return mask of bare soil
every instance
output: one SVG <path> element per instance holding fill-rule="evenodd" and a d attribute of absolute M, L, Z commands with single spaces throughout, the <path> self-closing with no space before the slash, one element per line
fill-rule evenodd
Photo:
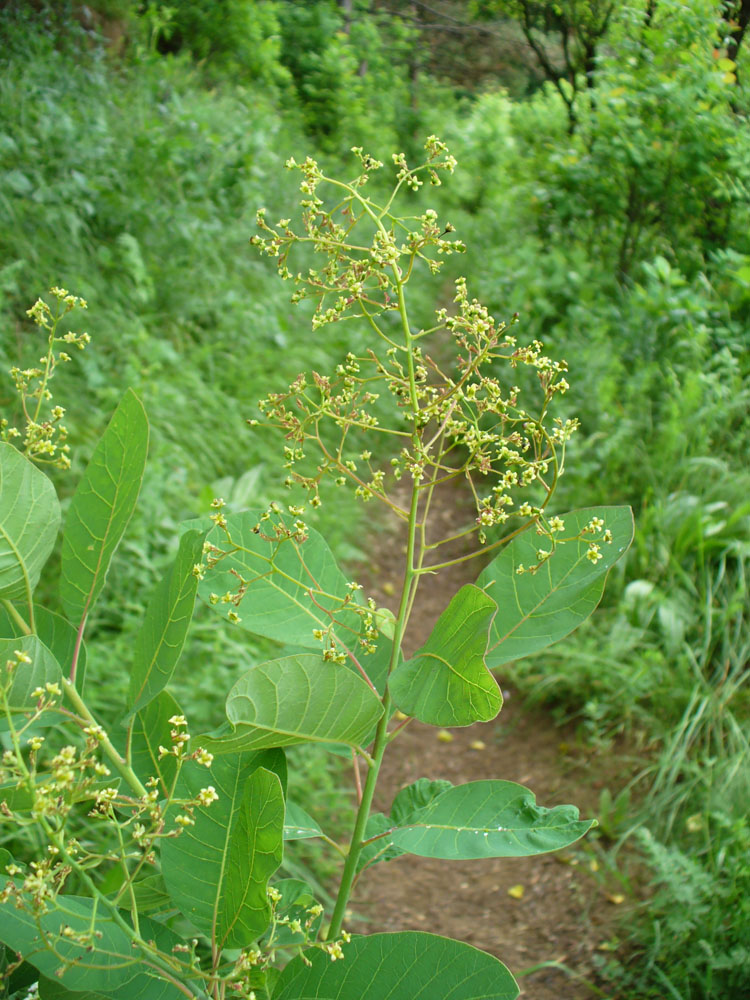
<path fill-rule="evenodd" d="M 373 932 L 420 929 L 462 940 L 499 957 L 518 977 L 523 997 L 535 1000 L 586 1000 L 607 995 L 599 988 L 591 957 L 611 937 L 615 907 L 611 899 L 612 890 L 594 870 L 593 853 L 576 845 L 567 852 L 524 858 L 449 863 L 406 855 L 368 870 L 355 890 L 352 905 Z M 559 729 L 546 713 L 526 709 L 512 691 L 504 691 L 505 705 L 494 722 L 446 731 L 439 738 L 437 730 L 413 721 L 391 747 L 384 762 L 374 808 L 387 812 L 397 791 L 422 776 L 459 783 L 492 777 L 519 782 L 535 791 L 538 803 L 548 807 L 569 802 L 578 805 L 584 817 L 594 817 L 601 788 L 612 779 L 612 762 L 592 762 L 590 751 L 577 744 L 574 731 Z M 423 584 L 410 621 L 408 653 L 421 646 L 458 587 L 476 578 L 480 568 L 474 560 L 444 569 L 433 581 Z M 397 531 L 380 533 L 372 547 L 378 559 L 370 568 L 367 590 L 382 605 L 391 605 L 400 581 L 392 577 L 392 567 L 403 566 L 403 539 Z M 460 493 L 450 494 L 436 515 L 455 524 L 470 514 Z"/>

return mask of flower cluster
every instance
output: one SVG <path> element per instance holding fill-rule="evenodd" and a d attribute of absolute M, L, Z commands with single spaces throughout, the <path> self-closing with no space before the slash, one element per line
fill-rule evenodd
<path fill-rule="evenodd" d="M 275 963 L 277 949 L 283 947 L 285 951 L 295 951 L 307 965 L 311 963 L 303 952 L 311 947 L 325 951 L 333 961 L 344 957 L 342 945 L 351 941 L 351 935 L 343 930 L 338 941 L 317 941 L 324 909 L 308 895 L 291 900 L 285 899 L 281 891 L 274 885 L 268 885 L 266 892 L 271 911 L 270 927 L 260 942 L 242 950 L 236 960 L 227 984 L 233 995 L 240 997 L 244 1000 L 257 1000 L 262 991 L 259 986 L 264 980 L 264 973 Z"/>
<path fill-rule="evenodd" d="M 595 564 L 605 557 L 600 546 L 613 544 L 613 536 L 611 530 L 606 528 L 602 518 L 595 516 L 577 534 L 562 538 L 557 538 L 565 529 L 564 519 L 556 515 L 547 520 L 539 509 L 535 514 L 538 519 L 536 531 L 538 535 L 544 536 L 550 547 L 538 549 L 536 554 L 537 560 L 533 565 L 527 566 L 519 564 L 515 571 L 519 576 L 527 573 L 534 574 L 553 554 L 558 541 L 569 541 L 575 538 L 587 542 L 584 558 Z"/>
<path fill-rule="evenodd" d="M 58 336 L 58 327 L 63 317 L 77 308 L 85 309 L 87 304 L 85 300 L 69 293 L 66 289 L 54 287 L 49 291 L 56 301 L 55 311 L 41 298 L 26 312 L 36 324 L 48 333 L 47 354 L 40 358 L 39 365 L 27 368 L 11 367 L 10 374 L 20 399 L 24 422 L 23 431 L 12 425 L 5 419 L 0 420 L 0 439 L 8 442 L 18 440 L 23 453 L 32 460 L 65 469 L 70 468 L 70 449 L 66 441 L 69 432 L 63 421 L 65 411 L 63 407 L 52 403 L 50 385 L 58 365 L 71 361 L 71 355 L 59 346 L 83 350 L 90 341 L 88 333 L 67 332 Z"/>
<path fill-rule="evenodd" d="M 144 865 L 156 864 L 154 846 L 160 838 L 177 835 L 185 826 L 192 825 L 195 809 L 210 807 L 219 797 L 214 785 L 207 784 L 188 800 L 176 799 L 161 775 L 149 778 L 144 787 L 113 747 L 103 727 L 90 718 L 76 717 L 62 702 L 61 681 L 43 681 L 29 692 L 23 674 L 35 669 L 34 658 L 22 647 L 7 660 L 0 684 L 0 713 L 11 721 L 10 738 L 13 746 L 1 755 L 0 783 L 16 788 L 19 793 L 0 801 L 0 813 L 18 829 L 33 828 L 47 838 L 46 856 L 24 868 L 14 863 L 5 868 L 11 879 L 6 883 L 0 901 L 12 900 L 17 907 L 45 913 L 73 870 L 90 878 L 100 866 L 105 871 L 115 863 L 131 869 L 134 878 Z M 214 757 L 202 747 L 188 754 L 187 720 L 181 715 L 170 717 L 171 748 L 160 747 L 159 759 L 172 756 L 175 779 L 186 760 L 210 768 Z M 64 742 L 54 729 L 42 735 L 39 727 L 52 712 L 63 712 L 75 724 Z M 90 831 L 94 821 L 110 836 L 79 839 L 82 818 Z M 26 703 L 21 704 L 19 691 L 26 691 Z"/>
<path fill-rule="evenodd" d="M 559 422 L 549 433 L 543 424 L 552 399 L 568 390 L 566 362 L 549 358 L 538 340 L 524 346 L 508 330 L 517 320 L 497 321 L 485 306 L 470 296 L 464 278 L 457 279 L 453 310 L 439 308 L 432 328 L 413 331 L 406 315 L 403 291 L 417 262 L 438 271 L 441 256 L 465 249 L 460 241 L 446 238 L 455 229 L 429 208 L 417 217 L 396 217 L 392 206 L 401 187 L 418 189 L 423 173 L 435 184 L 438 170 L 453 171 L 456 162 L 442 142 L 433 135 L 426 141 L 427 162 L 411 169 L 402 153 L 393 154 L 397 177 L 392 195 L 382 206 L 361 192 L 368 175 L 383 164 L 355 148 L 363 173 L 350 185 L 326 177 L 314 161 L 288 164 L 302 170 L 302 234 L 296 234 L 289 218 L 269 227 L 262 209 L 257 218 L 261 233 L 251 241 L 264 253 L 276 258 L 283 277 L 292 279 L 297 287 L 294 299 L 313 296 L 318 303 L 312 326 L 359 316 L 375 335 L 372 347 L 361 353 L 350 352 L 332 374 L 299 375 L 284 392 L 272 393 L 258 403 L 263 421 L 285 434 L 285 486 L 302 487 L 313 504 L 319 505 L 321 480 L 330 476 L 337 485 L 350 484 L 358 500 L 379 500 L 405 518 L 406 513 L 393 498 L 393 482 L 407 475 L 422 493 L 427 506 L 434 489 L 453 479 L 467 479 L 477 507 L 474 529 L 484 545 L 488 529 L 503 525 L 511 518 L 536 517 L 548 500 L 562 470 L 565 445 L 578 426 L 576 419 Z M 505 386 L 497 374 L 500 365 L 535 369 L 542 395 L 534 413 L 524 407 L 518 385 Z M 323 267 L 292 275 L 288 255 L 295 244 L 309 245 L 327 260 Z M 439 363 L 422 348 L 427 336 L 444 343 L 443 330 L 453 337 L 457 353 L 451 364 Z M 393 442 L 391 463 L 385 469 L 371 459 L 382 449 L 362 443 L 367 435 Z M 335 216 L 326 210 L 319 191 L 329 184 L 340 199 Z M 400 333 L 380 319 L 382 312 L 399 312 Z M 544 503 L 529 503 L 523 493 L 535 489 Z M 331 428 L 337 429 L 339 440 L 332 443 Z M 311 443 L 318 460 L 309 454 Z"/>
<path fill-rule="evenodd" d="M 281 219 L 272 227 L 266 220 L 267 211 L 261 208 L 255 217 L 260 232 L 250 240 L 263 254 L 275 258 L 280 276 L 296 285 L 293 302 L 312 296 L 318 302 L 312 329 L 350 317 L 397 309 L 398 281 L 392 272 L 402 275 L 408 271 L 417 256 L 427 260 L 431 270 L 438 271 L 441 263 L 425 254 L 430 247 L 442 256 L 465 250 L 463 242 L 444 238 L 454 230 L 450 224 L 441 231 L 435 228 L 435 212 L 422 217 L 420 229 L 411 230 L 400 220 L 392 221 L 388 208 L 402 186 L 416 191 L 422 184 L 421 175 L 427 175 L 432 184 L 439 183 L 439 171 L 452 172 L 456 164 L 444 143 L 431 135 L 425 144 L 427 158 L 424 164 L 410 168 L 403 153 L 394 154 L 393 161 L 397 168 L 396 185 L 388 205 L 382 210 L 360 192 L 372 171 L 382 169 L 383 163 L 356 147 L 352 150 L 361 167 L 361 173 L 348 185 L 325 177 L 314 159 L 308 158 L 301 164 L 289 159 L 285 165 L 302 173 L 301 200 L 303 235 L 294 233 L 289 219 Z M 288 265 L 289 252 L 294 243 L 310 243 L 315 252 L 326 256 L 326 264 L 293 274 Z M 324 203 L 316 192 L 324 182 L 346 191 L 340 213 L 343 223 L 324 210 Z M 358 227 L 363 236 L 355 243 L 349 239 L 354 227 Z"/>

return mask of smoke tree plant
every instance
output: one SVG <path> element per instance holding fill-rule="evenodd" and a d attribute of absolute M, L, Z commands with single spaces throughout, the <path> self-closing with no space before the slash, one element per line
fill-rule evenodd
<path fill-rule="evenodd" d="M 62 542 L 59 610 L 34 603 L 35 587 L 55 545 L 61 513 L 54 487 L 34 461 L 68 462 L 54 434 L 63 412 L 52 404 L 49 385 L 62 339 L 83 347 L 84 335 L 57 335 L 58 320 L 82 301 L 55 288 L 56 311 L 40 301 L 30 313 L 49 336 L 48 358 L 42 368 L 14 373 L 27 426 L 18 432 L 5 423 L 0 451 L 0 640 L 3 759 L 0 800 L 7 843 L 33 845 L 23 858 L 1 848 L 0 926 L 9 992 L 37 982 L 41 999 L 84 997 L 347 1000 L 449 996 L 454 1000 L 510 1000 L 519 993 L 513 976 L 498 959 L 463 943 L 424 933 L 350 935 L 343 922 L 356 881 L 368 868 L 406 853 L 449 860 L 528 856 L 568 846 L 592 827 L 573 806 L 542 807 L 520 784 L 493 778 L 458 786 L 425 777 L 398 792 L 387 815 L 371 808 L 382 760 L 412 718 L 437 727 L 466 726 L 496 717 L 503 700 L 492 670 L 561 639 L 593 612 L 609 571 L 632 540 L 630 509 L 606 506 L 554 515 L 548 510 L 576 421 L 549 418 L 548 411 L 567 387 L 565 363 L 545 356 L 541 343 L 522 344 L 457 282 L 452 308 L 438 308 L 432 328 L 413 327 L 406 288 L 416 267 L 438 276 L 442 258 L 464 248 L 431 209 L 414 217 L 396 212 L 401 196 L 454 170 L 455 162 L 439 139 L 429 137 L 424 164 L 412 168 L 396 154 L 394 190 L 382 204 L 366 194 L 369 175 L 384 166 L 357 148 L 354 180 L 327 178 L 311 158 L 301 163 L 300 225 L 258 214 L 259 233 L 252 241 L 294 286 L 293 300 L 314 299 L 313 329 L 332 322 L 354 322 L 351 352 L 331 374 L 310 373 L 261 401 L 255 433 L 268 426 L 281 431 L 287 495 L 263 510 L 233 512 L 217 497 L 208 516 L 185 524 L 172 566 L 155 588 L 133 644 L 126 703 L 106 726 L 87 703 L 84 635 L 88 616 L 103 587 L 111 559 L 134 510 L 146 459 L 149 427 L 139 398 L 129 389 L 115 412 L 67 509 Z M 397 612 L 384 611 L 341 571 L 326 541 L 304 518 L 328 496 L 328 477 L 366 502 L 382 503 L 405 525 L 406 545 Z M 197 595 L 228 624 L 282 644 L 277 658 L 244 666 L 226 698 L 226 717 L 210 732 L 192 735 L 179 704 L 179 663 Z M 286 748 L 309 741 L 351 758 L 357 811 L 349 842 L 337 845 L 286 793 Z M 322 836 L 342 855 L 336 906 L 327 915 L 304 880 L 278 877 L 285 841 Z M 450 595 L 425 645 L 409 655 L 409 619 L 420 585 L 439 586 L 442 568 L 476 560 L 483 566 L 475 582 Z M 448 529 L 431 517 L 439 491 L 463 482 L 477 505 L 472 522 Z M 321 266 L 293 271 L 291 253 L 307 248 Z M 522 367 L 538 378 L 512 377 Z"/>

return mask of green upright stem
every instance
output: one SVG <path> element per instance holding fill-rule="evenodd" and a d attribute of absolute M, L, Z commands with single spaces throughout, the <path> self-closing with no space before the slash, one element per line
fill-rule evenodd
<path fill-rule="evenodd" d="M 387 729 L 390 711 L 390 696 L 387 692 L 384 698 L 384 713 L 379 723 L 375 739 L 372 764 L 369 768 L 363 791 L 362 798 L 358 811 L 349 851 L 344 867 L 327 938 L 332 941 L 340 934 L 353 883 L 357 870 L 357 866 L 362 849 L 367 824 L 381 764 L 387 743 Z"/>
<path fill-rule="evenodd" d="M 387 687 L 382 701 L 384 710 L 377 729 L 369 768 L 356 818 L 349 850 L 344 867 L 328 934 L 328 940 L 335 939 L 340 934 L 364 841 L 366 828 L 383 758 L 388 741 L 388 727 L 392 702 Z M 400 604 L 394 632 L 393 647 L 389 669 L 389 675 L 397 664 L 418 581 L 415 553 L 419 504 L 419 483 L 415 480 L 413 484 L 408 523 L 406 560 Z M 394 264 L 394 272 L 398 289 L 398 304 L 407 355 L 410 389 L 410 402 L 415 421 L 412 437 L 415 445 L 419 444 L 416 422 L 419 409 L 412 351 L 412 337 L 407 314 L 403 283 L 398 269 Z"/>
<path fill-rule="evenodd" d="M 335 939 L 340 933 L 358 865 L 379 773 L 388 740 L 387 730 L 392 702 L 387 687 L 383 699 L 383 714 L 378 725 L 374 742 L 372 756 L 359 807 L 348 855 L 344 867 L 334 910 L 328 934 L 328 940 Z M 406 566 L 399 610 L 394 631 L 393 648 L 389 670 L 389 674 L 397 664 L 402 641 L 408 620 L 417 579 L 414 567 L 414 554 L 419 496 L 416 482 L 412 491 L 407 545 Z"/>

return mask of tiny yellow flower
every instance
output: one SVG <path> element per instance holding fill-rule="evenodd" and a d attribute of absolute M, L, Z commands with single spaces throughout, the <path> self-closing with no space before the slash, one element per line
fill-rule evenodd
<path fill-rule="evenodd" d="M 194 755 L 194 759 L 200 764 L 206 767 L 210 767 L 214 758 L 212 754 L 203 748 L 198 748 Z"/>
<path fill-rule="evenodd" d="M 215 801 L 217 801 L 219 797 L 213 785 L 210 785 L 201 789 L 197 796 L 197 799 L 200 805 L 206 807 Z"/>

